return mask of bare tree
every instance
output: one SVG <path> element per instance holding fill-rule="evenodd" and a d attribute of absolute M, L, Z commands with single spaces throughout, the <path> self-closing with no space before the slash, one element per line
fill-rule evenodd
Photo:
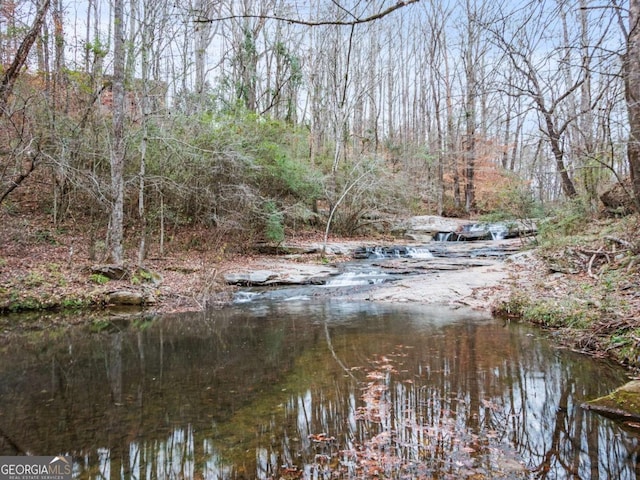
<path fill-rule="evenodd" d="M 124 224 L 124 179 L 125 145 L 124 127 L 125 111 L 125 49 L 123 0 L 114 0 L 113 7 L 113 25 L 114 31 L 113 78 L 112 82 L 113 108 L 112 133 L 110 158 L 111 174 L 111 216 L 109 234 L 111 260 L 118 265 L 122 265 L 124 258 L 123 244 Z"/>
<path fill-rule="evenodd" d="M 464 101 L 465 133 L 464 144 L 465 170 L 465 212 L 470 213 L 475 206 L 475 166 L 477 153 L 476 149 L 477 105 L 480 87 L 478 76 L 478 70 L 482 61 L 482 52 L 480 42 L 480 17 L 482 13 L 474 0 L 466 0 L 464 6 L 465 13 L 464 52 L 463 56 L 466 92 Z"/>
<path fill-rule="evenodd" d="M 13 93 L 15 85 L 27 60 L 30 51 L 44 23 L 46 15 L 50 5 L 50 0 L 43 0 L 39 4 L 31 26 L 22 40 L 10 64 L 0 79 L 0 119 L 9 118 L 10 129 L 17 129 L 18 136 L 24 134 L 19 124 L 23 121 L 16 121 L 11 119 L 12 114 L 9 110 L 10 99 Z M 26 179 L 35 170 L 40 153 L 31 149 L 31 141 L 25 142 L 23 138 L 19 143 L 23 146 L 17 150 L 6 150 L 6 146 L 2 147 L 3 152 L 19 162 L 25 158 L 27 164 L 27 168 L 21 168 L 17 174 L 7 176 L 3 174 L 8 170 L 8 165 L 2 165 L 2 178 L 8 180 L 6 186 L 0 194 L 0 203 Z"/>
<path fill-rule="evenodd" d="M 541 41 L 540 34 L 544 31 L 543 26 L 548 19 L 543 9 L 539 8 L 527 16 L 527 20 L 517 28 L 516 33 L 509 35 L 504 26 L 502 31 L 492 27 L 488 27 L 492 32 L 495 43 L 503 50 L 517 76 L 518 80 L 509 85 L 508 91 L 514 91 L 516 95 L 529 97 L 539 114 L 541 130 L 548 141 L 555 160 L 556 169 L 561 179 L 562 187 L 566 197 L 577 197 L 577 192 L 565 162 L 563 138 L 569 125 L 575 118 L 562 119 L 559 115 L 562 104 L 578 90 L 584 81 L 583 75 L 568 85 L 555 77 L 542 77 L 542 72 L 548 72 L 548 64 L 553 63 L 553 59 L 548 57 L 538 60 L 540 53 L 537 47 Z M 514 22 L 515 18 L 505 18 L 502 24 L 506 26 Z"/>
<path fill-rule="evenodd" d="M 502 50 L 510 68 L 505 77 L 505 91 L 530 105 L 537 115 L 540 131 L 550 149 L 563 194 L 569 198 L 577 197 L 579 191 L 576 185 L 577 175 L 585 176 L 591 168 L 586 160 L 599 156 L 595 130 L 608 122 L 597 122 L 594 113 L 599 111 L 606 112 L 606 108 L 602 108 L 608 92 L 615 88 L 616 79 L 614 61 L 615 51 L 611 47 L 611 24 L 616 16 L 603 14 L 607 9 L 591 9 L 585 0 L 580 3 L 580 8 L 574 11 L 562 0 L 550 4 L 546 2 L 532 2 L 503 17 L 502 26 L 487 25 L 495 44 Z M 584 184 L 585 191 L 593 196 L 595 179 Z M 589 13 L 599 11 L 598 17 L 590 18 Z M 604 138 L 607 134 L 600 132 L 599 137 Z"/>
<path fill-rule="evenodd" d="M 195 26 L 194 44 L 195 78 L 195 93 L 200 103 L 205 103 L 203 98 L 206 88 L 206 73 L 207 50 L 217 32 L 220 23 L 202 23 L 198 22 Z M 211 18 L 219 7 L 219 2 L 212 2 L 201 0 L 194 0 L 192 10 L 195 12 L 196 18 Z"/>

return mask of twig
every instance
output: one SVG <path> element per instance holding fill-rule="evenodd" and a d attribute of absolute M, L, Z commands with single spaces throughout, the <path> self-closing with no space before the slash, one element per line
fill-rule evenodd
<path fill-rule="evenodd" d="M 605 247 L 601 247 L 597 250 L 593 250 L 581 248 L 577 249 L 576 252 L 580 252 L 584 254 L 591 255 L 600 255 L 607 256 L 610 254 L 612 254 L 616 252 L 611 252 L 603 251 Z"/>
<path fill-rule="evenodd" d="M 398 9 L 410 4 L 418 2 L 420 0 L 401 0 L 387 9 L 363 18 L 355 18 L 352 20 L 308 20 L 278 16 L 279 15 L 249 14 L 237 14 L 215 18 L 211 18 L 201 17 L 194 20 L 195 23 L 209 23 L 240 18 L 244 18 L 264 20 L 273 20 L 285 22 L 291 24 L 296 24 L 314 27 L 331 25 L 346 26 L 352 26 L 360 24 L 372 22 L 381 18 L 389 14 Z M 353 17 L 353 14 L 349 14 Z"/>
<path fill-rule="evenodd" d="M 2 203 L 6 197 L 22 183 L 35 169 L 38 164 L 38 154 L 36 153 L 30 160 L 28 168 L 25 172 L 19 174 L 11 181 L 10 185 L 6 190 L 0 197 L 0 203 Z"/>
<path fill-rule="evenodd" d="M 629 249 L 635 253 L 636 253 L 637 247 L 637 246 L 630 242 L 616 237 L 610 236 L 604 236 L 605 239 L 623 246 Z"/>
<path fill-rule="evenodd" d="M 587 272 L 590 277 L 595 279 L 597 280 L 598 278 L 592 271 L 593 262 L 597 256 L 597 253 L 594 253 L 590 259 L 588 265 Z"/>

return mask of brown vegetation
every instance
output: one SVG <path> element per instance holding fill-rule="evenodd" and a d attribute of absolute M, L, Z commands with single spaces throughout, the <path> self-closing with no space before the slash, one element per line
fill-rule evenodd
<path fill-rule="evenodd" d="M 103 308 L 109 304 L 109 293 L 124 289 L 154 298 L 153 304 L 146 307 L 161 312 L 201 309 L 210 295 L 224 288 L 216 280 L 222 260 L 234 261 L 234 256 L 220 256 L 225 252 L 211 248 L 188 248 L 190 242 L 205 245 L 207 231 L 183 231 L 160 258 L 153 250 L 144 264 L 145 269 L 157 276 L 155 281 L 142 275 L 136 276 L 136 261 L 131 258 L 125 264 L 133 274 L 119 280 L 102 278 L 92 270 L 93 266 L 104 263 L 104 241 L 93 238 L 95 234 L 79 223 L 71 222 L 63 227 L 55 227 L 49 219 L 41 216 L 11 215 L 4 212 L 2 216 L 3 229 L 0 234 L 0 310 L 4 312 L 74 308 Z M 103 263 L 94 257 L 96 248 L 101 251 Z"/>
<path fill-rule="evenodd" d="M 635 369 L 640 368 L 640 294 L 637 289 L 640 284 L 640 220 L 636 214 L 622 219 L 595 219 L 569 235 L 562 233 L 563 221 L 550 222 L 548 231 L 541 236 L 542 244 L 529 264 L 513 281 L 510 298 L 495 308 L 495 314 L 522 319 L 559 333 L 556 338 L 568 347 L 590 355 L 609 358 Z"/>

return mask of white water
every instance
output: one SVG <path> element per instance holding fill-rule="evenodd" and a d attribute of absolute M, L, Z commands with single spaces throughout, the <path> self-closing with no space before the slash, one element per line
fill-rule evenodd
<path fill-rule="evenodd" d="M 369 257 L 370 258 L 385 258 L 386 256 L 382 248 L 380 247 L 374 247 L 368 251 Z"/>
<path fill-rule="evenodd" d="M 489 230 L 491 234 L 493 240 L 501 240 L 505 238 L 508 232 L 508 230 L 507 226 L 503 224 L 498 223 L 496 224 L 492 224 L 489 226 Z"/>
<path fill-rule="evenodd" d="M 437 241 L 441 241 L 446 242 L 450 241 L 451 237 L 453 234 L 453 232 L 442 232 L 438 233 L 435 239 Z"/>
<path fill-rule="evenodd" d="M 434 258 L 433 254 L 426 248 L 408 247 L 407 250 L 407 256 L 410 258 L 421 259 L 425 259 Z"/>
<path fill-rule="evenodd" d="M 427 258 L 433 258 L 433 256 L 427 248 L 423 247 L 392 247 L 388 248 L 380 247 L 372 247 L 366 249 L 367 258 L 373 259 L 394 258 L 401 258 L 405 257 L 422 259 Z"/>
<path fill-rule="evenodd" d="M 330 287 L 343 287 L 347 286 L 370 285 L 383 283 L 387 279 L 388 275 L 377 271 L 372 271 L 370 272 L 346 272 L 331 278 L 326 282 L 325 286 Z"/>
<path fill-rule="evenodd" d="M 237 304 L 253 302 L 261 294 L 257 292 L 245 291 L 240 290 L 234 296 L 233 302 Z"/>
<path fill-rule="evenodd" d="M 478 223 L 476 224 L 470 224 L 465 226 L 462 233 L 489 233 L 492 240 L 504 240 L 509 232 L 509 229 L 505 223 Z M 453 232 L 439 232 L 434 239 L 439 242 L 444 242 L 451 241 L 452 237 L 457 239 L 457 235 Z"/>
<path fill-rule="evenodd" d="M 311 297 L 307 295 L 298 295 L 294 296 L 288 297 L 283 301 L 288 302 L 307 301 L 311 299 Z"/>

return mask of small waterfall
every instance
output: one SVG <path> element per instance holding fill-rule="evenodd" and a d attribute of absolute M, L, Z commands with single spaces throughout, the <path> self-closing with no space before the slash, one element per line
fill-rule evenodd
<path fill-rule="evenodd" d="M 369 258 L 385 258 L 386 255 L 384 250 L 383 247 L 366 247 L 365 252 L 366 250 L 366 257 Z"/>
<path fill-rule="evenodd" d="M 483 223 L 475 223 L 477 224 L 466 225 L 463 227 L 463 231 L 480 236 L 488 230 L 488 225 Z"/>
<path fill-rule="evenodd" d="M 392 246 L 386 247 L 378 246 L 376 247 L 361 247 L 356 250 L 352 256 L 356 259 L 373 259 L 396 258 L 430 258 L 432 257 L 431 253 L 426 248 L 420 247 L 396 246 Z"/>
<path fill-rule="evenodd" d="M 424 259 L 435 258 L 431 251 L 425 248 L 407 247 L 407 257 L 411 258 L 420 259 Z"/>
<path fill-rule="evenodd" d="M 509 231 L 506 225 L 501 223 L 494 224 L 490 224 L 488 228 L 492 238 L 492 240 L 501 240 L 505 239 Z"/>
<path fill-rule="evenodd" d="M 509 229 L 505 223 L 499 222 L 501 223 L 479 223 L 463 225 L 461 229 L 457 232 L 440 232 L 435 235 L 435 240 L 441 242 L 455 241 L 492 240 L 502 240 L 508 237 L 510 232 Z"/>
<path fill-rule="evenodd" d="M 439 232 L 436 234 L 435 241 L 443 242 L 447 242 L 450 241 L 452 236 L 453 236 L 453 232 Z"/>

